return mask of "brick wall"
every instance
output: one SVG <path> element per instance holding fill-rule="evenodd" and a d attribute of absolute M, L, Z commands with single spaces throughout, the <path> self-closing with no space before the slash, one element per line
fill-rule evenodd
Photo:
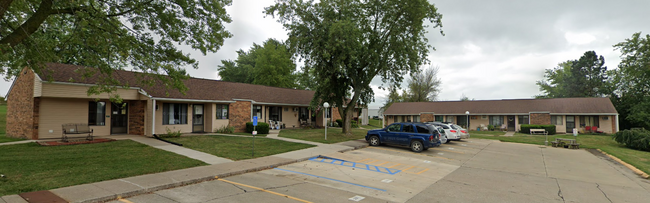
<path fill-rule="evenodd" d="M 128 121 L 129 119 L 128 129 L 128 133 L 134 135 L 144 135 L 145 123 L 145 117 L 146 107 L 147 101 L 130 101 L 129 104 Z"/>
<path fill-rule="evenodd" d="M 38 139 L 38 132 L 34 132 L 35 125 L 39 122 L 34 120 L 34 111 L 38 111 L 33 107 L 35 106 L 34 91 L 34 80 L 35 76 L 32 70 L 26 67 L 15 80 L 7 101 L 7 115 L 6 117 L 7 121 L 6 136 L 11 137 L 29 139 Z"/>
<path fill-rule="evenodd" d="M 39 125 L 39 120 L 40 102 L 40 98 L 32 98 L 34 99 L 33 112 L 33 128 L 32 139 L 39 139 L 39 129 L 38 131 Z"/>
<path fill-rule="evenodd" d="M 616 127 L 617 129 L 616 122 L 617 116 L 609 116 L 612 123 L 611 125 L 612 127 L 612 133 L 616 133 L 617 132 Z"/>
<path fill-rule="evenodd" d="M 434 120 L 434 115 L 432 114 L 421 114 L 420 117 L 420 121 L 423 122 L 433 122 Z"/>
<path fill-rule="evenodd" d="M 548 113 L 531 113 L 530 116 L 530 124 L 543 125 L 550 125 L 551 119 L 550 114 Z"/>
<path fill-rule="evenodd" d="M 338 107 L 333 107 L 332 109 L 331 107 L 332 113 L 332 121 L 336 121 L 338 119 L 342 119 L 341 114 L 340 116 Z"/>
<path fill-rule="evenodd" d="M 245 132 L 245 125 L 246 123 L 251 121 L 251 102 L 249 101 L 236 101 L 235 103 L 231 103 L 229 106 L 229 117 L 230 125 L 234 127 L 235 127 L 235 132 Z"/>

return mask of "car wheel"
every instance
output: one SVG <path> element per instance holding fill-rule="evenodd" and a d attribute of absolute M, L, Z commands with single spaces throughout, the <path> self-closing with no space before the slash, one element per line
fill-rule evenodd
<path fill-rule="evenodd" d="M 443 143 L 448 143 L 448 140 L 446 136 L 441 136 L 440 138 L 440 142 Z"/>
<path fill-rule="evenodd" d="M 411 150 L 414 152 L 420 152 L 424 150 L 424 148 L 422 142 L 418 141 L 412 141 L 411 144 Z"/>
<path fill-rule="evenodd" d="M 369 145 L 372 146 L 376 146 L 380 145 L 380 142 L 378 136 L 371 136 L 369 139 Z"/>

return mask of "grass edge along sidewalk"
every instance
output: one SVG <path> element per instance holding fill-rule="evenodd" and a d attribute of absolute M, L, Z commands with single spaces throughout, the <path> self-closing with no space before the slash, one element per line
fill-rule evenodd
<path fill-rule="evenodd" d="M 353 140 L 364 139 L 367 133 L 368 129 L 354 128 L 352 130 L 352 135 L 348 136 L 344 135 L 341 128 L 327 128 L 327 140 L 325 140 L 325 128 L 316 128 L 314 129 L 282 129 L 278 136 L 281 137 L 309 141 L 322 143 L 329 144 L 336 143 Z"/>
<path fill-rule="evenodd" d="M 263 137 L 255 137 L 255 157 L 252 157 L 253 137 L 223 136 L 225 135 L 199 135 L 197 136 L 190 136 L 175 138 L 166 138 L 167 140 L 183 144 L 183 147 L 195 150 L 236 161 L 273 155 L 307 148 L 314 147 L 314 145 L 290 142 Z"/>
<path fill-rule="evenodd" d="M 81 145 L 55 146 L 41 146 L 36 143 L 30 143 L 0 146 L 0 172 L 7 177 L 0 179 L 0 196 L 57 188 L 135 176 L 207 165 L 200 161 L 188 158 L 184 156 L 158 149 L 129 140 L 120 140 L 111 142 Z"/>
<path fill-rule="evenodd" d="M 581 134 L 576 136 L 581 148 L 595 149 L 599 149 L 627 163 L 648 174 L 650 174 L 650 152 L 641 151 L 627 148 L 623 145 L 619 144 L 612 139 L 612 136 L 607 134 L 603 135 L 585 135 Z M 499 140 L 503 142 L 525 143 L 527 144 L 544 145 L 545 137 L 544 135 L 530 135 L 517 133 L 513 136 L 508 137 L 504 136 L 485 135 L 478 132 L 480 131 L 470 131 L 471 138 Z M 559 134 L 557 135 L 549 135 L 548 137 L 549 143 L 557 138 L 576 139 L 572 134 Z"/>

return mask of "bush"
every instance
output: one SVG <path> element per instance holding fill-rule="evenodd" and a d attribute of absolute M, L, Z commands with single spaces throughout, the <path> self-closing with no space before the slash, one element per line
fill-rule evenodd
<path fill-rule="evenodd" d="M 343 120 L 341 119 L 337 119 L 336 122 L 338 125 L 338 126 L 342 127 L 343 125 Z"/>
<path fill-rule="evenodd" d="M 351 122 L 351 127 L 354 128 L 359 128 L 358 122 L 354 121 L 356 122 Z"/>
<path fill-rule="evenodd" d="M 262 122 L 258 122 L 258 124 L 255 128 L 258 134 L 268 134 L 269 132 L 269 124 L 267 123 Z M 246 132 L 251 133 L 252 133 L 254 126 L 253 127 L 253 122 L 247 122 L 246 125 Z"/>
<path fill-rule="evenodd" d="M 161 138 L 176 138 L 181 136 L 181 132 L 180 130 L 176 131 L 173 131 L 168 128 L 166 128 L 167 133 L 165 134 L 163 134 L 157 135 Z"/>
<path fill-rule="evenodd" d="M 650 152 L 650 131 L 643 129 L 633 129 L 631 130 L 626 130 L 620 131 L 613 135 L 613 139 L 620 144 L 622 144 L 629 148 L 637 150 L 648 151 Z"/>
<path fill-rule="evenodd" d="M 545 129 L 548 134 L 548 135 L 552 135 L 556 134 L 556 126 L 554 125 L 539 125 L 527 124 L 523 124 L 522 123 L 520 132 L 523 133 L 530 134 L 530 129 Z"/>
<path fill-rule="evenodd" d="M 358 122 L 356 121 L 350 121 L 351 123 L 351 127 L 354 128 L 359 128 Z M 343 121 L 342 119 L 338 119 L 337 118 L 336 123 L 338 126 L 339 127 L 343 127 Z"/>
<path fill-rule="evenodd" d="M 493 131 L 494 130 L 494 126 L 492 125 L 488 125 L 488 129 L 489 131 Z"/>
<path fill-rule="evenodd" d="M 232 126 L 226 125 L 228 126 L 224 126 L 220 128 L 215 128 L 214 131 L 216 133 L 228 133 L 226 134 L 234 133 L 235 130 L 236 129 Z"/>

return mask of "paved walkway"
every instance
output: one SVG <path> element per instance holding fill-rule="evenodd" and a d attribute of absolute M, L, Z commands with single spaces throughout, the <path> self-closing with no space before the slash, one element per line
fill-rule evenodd
<path fill-rule="evenodd" d="M 21 140 L 23 141 L 18 141 L 10 142 L 0 143 L 0 146 L 5 145 L 21 144 L 26 143 L 35 142 L 38 140 Z"/>
<path fill-rule="evenodd" d="M 110 136 L 114 139 L 129 139 L 158 148 L 214 164 L 210 165 L 152 174 L 105 181 L 49 190 L 56 195 L 70 202 L 100 202 L 114 200 L 123 197 L 128 197 L 191 184 L 257 171 L 263 170 L 306 160 L 315 156 L 347 151 L 368 146 L 367 142 L 357 141 L 351 141 L 334 144 L 324 144 L 320 143 L 315 147 L 264 157 L 233 162 L 233 161 L 211 155 L 203 157 L 204 153 L 169 144 L 152 138 L 129 135 Z M 26 203 L 25 199 L 18 195 L 0 196 L 0 203 Z M 276 132 L 270 136 L 277 138 Z M 288 140 L 297 141 L 292 139 Z"/>
<path fill-rule="evenodd" d="M 509 131 L 505 133 L 506 134 L 502 136 L 514 136 L 515 132 L 513 131 Z"/>

